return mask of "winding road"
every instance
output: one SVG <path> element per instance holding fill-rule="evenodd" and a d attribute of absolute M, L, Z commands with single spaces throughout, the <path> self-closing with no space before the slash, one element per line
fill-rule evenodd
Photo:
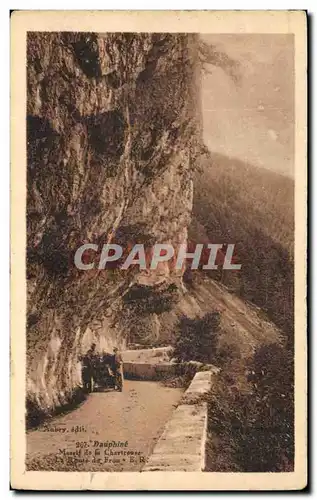
<path fill-rule="evenodd" d="M 111 391 L 105 392 L 96 392 L 90 395 L 84 403 L 70 413 L 57 417 L 40 427 L 27 433 L 27 470 L 84 471 L 137 471 L 141 470 L 162 432 L 167 421 L 180 400 L 182 393 L 181 389 L 169 388 L 157 382 L 125 380 L 123 393 Z"/>

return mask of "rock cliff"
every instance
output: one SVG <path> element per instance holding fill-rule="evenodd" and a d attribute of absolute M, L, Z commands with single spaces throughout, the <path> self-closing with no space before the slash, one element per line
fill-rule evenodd
<path fill-rule="evenodd" d="M 138 275 L 138 270 L 79 271 L 74 264 L 74 253 L 82 243 L 135 242 L 151 245 L 155 243 L 171 243 L 175 246 L 186 241 L 192 206 L 192 172 L 200 142 L 197 48 L 196 36 L 180 34 L 117 34 L 68 33 L 29 33 L 27 47 L 27 141 L 28 163 L 27 190 L 27 397 L 31 406 L 45 411 L 67 402 L 80 382 L 78 356 L 87 349 L 93 337 L 101 348 L 133 341 L 148 340 L 160 334 L 159 313 L 169 309 L 177 301 L 181 288 L 181 277 L 167 267 L 158 276 Z"/>

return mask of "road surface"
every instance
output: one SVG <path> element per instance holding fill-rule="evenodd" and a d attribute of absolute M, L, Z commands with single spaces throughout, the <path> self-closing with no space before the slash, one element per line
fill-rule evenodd
<path fill-rule="evenodd" d="M 106 392 L 96 392 L 90 395 L 82 405 L 70 413 L 55 418 L 39 428 L 27 433 L 27 470 L 92 471 L 140 471 L 163 430 L 165 424 L 180 400 L 182 393 L 182 389 L 168 388 L 157 382 L 139 381 L 128 381 L 124 381 L 124 389 L 122 393 L 112 391 Z"/>

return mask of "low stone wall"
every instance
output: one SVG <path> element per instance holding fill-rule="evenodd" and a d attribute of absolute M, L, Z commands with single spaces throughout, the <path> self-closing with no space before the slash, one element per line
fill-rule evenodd
<path fill-rule="evenodd" d="M 158 363 L 128 362 L 124 362 L 123 367 L 124 377 L 128 379 L 147 380 L 161 380 L 168 377 L 180 376 L 188 373 L 192 377 L 204 366 L 205 371 L 208 367 L 208 371 L 199 372 L 201 374 L 196 380 L 195 384 L 199 384 L 198 380 L 202 380 L 207 376 L 202 374 L 209 373 L 216 373 L 220 370 L 212 365 L 204 365 L 198 362 L 176 363 L 166 363 L 162 362 Z"/>
<path fill-rule="evenodd" d="M 175 376 L 179 373 L 179 369 L 180 369 L 178 364 L 164 363 L 152 364 L 154 363 L 146 363 L 124 362 L 123 367 L 124 377 L 128 379 L 149 380 L 159 380 L 171 376 Z"/>
<path fill-rule="evenodd" d="M 165 346 L 163 347 L 152 348 L 132 349 L 127 349 L 122 352 L 123 362 L 149 363 L 153 363 L 155 364 L 163 362 L 164 363 L 170 360 L 173 350 L 173 346 Z"/>
<path fill-rule="evenodd" d="M 205 396 L 210 391 L 213 371 L 197 372 L 184 395 L 180 404 L 173 413 L 171 418 L 166 425 L 163 433 L 156 445 L 143 470 L 144 471 L 203 471 L 205 468 L 205 452 L 207 436 L 207 404 L 204 400 Z"/>

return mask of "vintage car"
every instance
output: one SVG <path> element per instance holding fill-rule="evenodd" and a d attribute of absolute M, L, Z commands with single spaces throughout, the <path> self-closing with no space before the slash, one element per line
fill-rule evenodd
<path fill-rule="evenodd" d="M 115 368 L 115 356 L 107 353 L 102 355 L 95 354 L 91 355 L 87 355 L 82 358 L 82 380 L 85 391 L 89 393 L 98 390 L 109 389 L 113 389 L 117 388 L 117 390 L 122 391 L 122 376 Z"/>

